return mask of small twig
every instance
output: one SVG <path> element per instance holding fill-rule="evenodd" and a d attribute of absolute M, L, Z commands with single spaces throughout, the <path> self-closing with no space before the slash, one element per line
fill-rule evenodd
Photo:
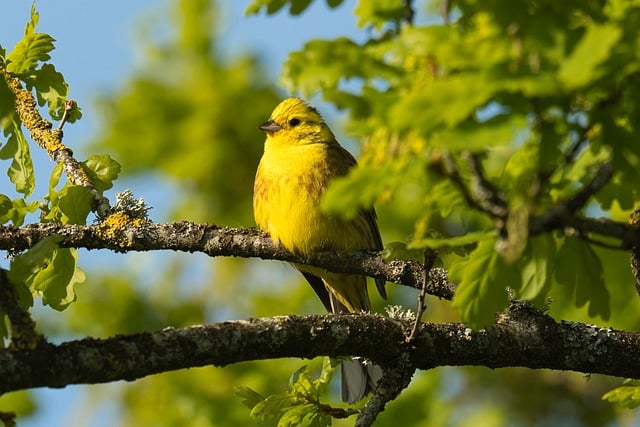
<path fill-rule="evenodd" d="M 441 171 L 439 168 L 438 171 L 451 180 L 456 187 L 458 188 L 465 200 L 471 207 L 484 212 L 484 208 L 475 200 L 461 175 L 458 167 L 450 152 L 446 151 L 441 154 L 446 171 Z"/>
<path fill-rule="evenodd" d="M 413 6 L 413 0 L 405 0 L 405 19 L 408 24 L 412 25 L 414 20 L 415 12 Z"/>
<path fill-rule="evenodd" d="M 614 173 L 614 167 L 608 162 L 601 165 L 596 172 L 591 180 L 577 193 L 571 198 L 563 202 L 569 212 L 574 212 L 585 206 L 589 199 L 610 181 Z"/>
<path fill-rule="evenodd" d="M 76 105 L 77 105 L 75 101 L 71 100 L 67 100 L 66 102 L 65 100 L 65 106 L 64 110 L 63 115 L 58 126 L 57 130 L 62 131 L 62 129 L 68 118 L 69 114 L 69 112 L 75 109 Z"/>
<path fill-rule="evenodd" d="M 437 253 L 427 247 L 424 254 L 424 272 L 422 284 L 418 297 L 418 301 L 416 311 L 416 316 L 413 327 L 409 335 L 406 339 L 406 343 L 411 343 L 415 338 L 417 332 L 423 315 L 426 310 L 426 304 L 425 300 L 428 293 L 427 291 L 430 280 L 430 272 L 435 262 Z"/>
<path fill-rule="evenodd" d="M 350 417 L 358 414 L 361 410 L 350 408 L 338 408 L 325 404 L 320 404 L 316 401 L 313 401 L 313 403 L 318 406 L 319 410 L 333 418 L 342 419 Z"/>
<path fill-rule="evenodd" d="M 470 167 L 473 179 L 472 186 L 472 192 L 480 205 L 495 219 L 504 220 L 508 214 L 508 205 L 495 186 L 486 178 L 482 165 L 478 156 L 468 151 L 463 153 L 463 157 L 468 163 Z"/>
<path fill-rule="evenodd" d="M 439 171 L 453 182 L 462 194 L 469 206 L 475 209 L 488 214 L 493 218 L 503 222 L 507 214 L 507 203 L 499 196 L 498 192 L 492 184 L 485 178 L 483 170 L 478 158 L 469 152 L 464 153 L 463 155 L 469 163 L 473 176 L 472 189 L 465 182 L 453 157 L 450 152 L 444 152 L 442 156 L 446 171 Z"/>
<path fill-rule="evenodd" d="M 598 169 L 591 180 L 579 191 L 573 197 L 566 199 L 560 201 L 541 215 L 530 219 L 530 232 L 534 234 L 570 226 L 576 228 L 575 221 L 579 219 L 573 215 L 579 210 L 585 206 L 592 196 L 608 183 L 613 176 L 614 170 L 610 163 L 604 163 Z"/>
<path fill-rule="evenodd" d="M 439 12 L 441 17 L 442 17 L 444 25 L 449 25 L 450 21 L 450 17 L 451 1 L 449 0 L 441 0 L 439 4 Z"/>
<path fill-rule="evenodd" d="M 623 250 L 625 249 L 622 244 L 612 244 L 600 241 L 592 238 L 587 235 L 578 232 L 577 234 L 576 232 L 576 237 L 589 243 L 598 246 L 608 249 L 617 250 Z"/>

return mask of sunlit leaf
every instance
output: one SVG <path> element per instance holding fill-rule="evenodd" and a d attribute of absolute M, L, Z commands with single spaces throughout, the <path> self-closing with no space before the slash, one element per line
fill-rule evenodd
<path fill-rule="evenodd" d="M 32 33 L 27 35 L 21 40 L 17 44 L 11 52 L 7 56 L 7 72 L 18 74 L 24 74 L 34 70 L 39 63 L 49 60 L 51 58 L 49 54 L 54 48 L 53 42 L 56 40 L 48 34 L 38 33 Z"/>
<path fill-rule="evenodd" d="M 507 265 L 495 249 L 495 239 L 487 239 L 480 242 L 475 250 L 465 259 L 454 264 L 449 271 L 451 278 L 459 282 L 452 305 L 458 309 L 464 319 L 471 327 L 478 328 L 490 325 L 494 322 L 495 314 L 505 309 L 508 305 L 507 287 L 519 288 L 521 279 L 519 273 L 513 265 Z"/>
<path fill-rule="evenodd" d="M 68 93 L 68 86 L 62 74 L 58 72 L 52 64 L 44 64 L 40 68 L 32 71 L 23 77 L 24 80 L 27 84 L 28 89 L 35 88 L 36 97 L 40 106 L 48 105 L 50 116 L 55 120 L 60 120 L 64 112 L 65 103 Z M 72 123 L 81 117 L 80 108 L 76 108 L 74 114 L 69 114 L 67 118 L 67 122 Z"/>
<path fill-rule="evenodd" d="M 518 299 L 526 300 L 530 301 L 535 299 L 542 293 L 550 288 L 555 270 L 556 254 L 556 248 L 555 241 L 551 235 L 544 235 L 530 238 L 526 250 L 518 264 L 522 276 L 522 280 L 520 288 L 513 288 Z"/>
<path fill-rule="evenodd" d="M 10 180 L 15 186 L 16 191 L 23 194 L 27 197 L 31 195 L 35 187 L 35 181 L 33 165 L 28 143 L 19 124 L 12 120 L 7 132 L 9 136 L 6 143 L 0 150 L 0 159 L 13 159 L 7 172 Z"/>
<path fill-rule="evenodd" d="M 79 284 L 83 284 L 86 278 L 84 272 L 76 267 L 77 255 L 77 250 L 73 248 L 61 248 L 56 251 L 52 259 L 50 264 L 39 273 L 35 289 L 42 293 L 43 300 L 43 304 L 48 305 L 56 310 L 61 311 L 68 307 L 68 305 L 76 300 L 76 296 L 75 287 Z"/>
<path fill-rule="evenodd" d="M 82 163 L 86 172 L 87 172 L 95 189 L 101 192 L 108 190 L 113 186 L 113 182 L 118 176 L 121 170 L 120 164 L 108 155 L 93 155 Z"/>
<path fill-rule="evenodd" d="M 370 25 L 377 29 L 382 29 L 384 25 L 392 22 L 396 22 L 405 17 L 407 13 L 407 4 L 402 0 L 360 0 L 353 13 L 358 17 L 358 27 L 364 27 Z"/>
<path fill-rule="evenodd" d="M 264 401 L 264 397 L 251 388 L 243 386 L 237 386 L 233 389 L 235 394 L 242 402 L 242 403 L 250 409 L 252 409 L 259 403 Z"/>
<path fill-rule="evenodd" d="M 52 235 L 40 241 L 27 251 L 15 256 L 11 261 L 11 267 L 7 274 L 10 281 L 17 286 L 23 284 L 27 286 L 33 291 L 38 287 L 38 274 L 50 264 L 58 248 L 58 242 L 62 240 L 62 236 Z"/>
<path fill-rule="evenodd" d="M 555 277 L 559 284 L 573 288 L 575 293 L 575 303 L 578 308 L 588 304 L 588 311 L 590 316 L 599 316 L 607 320 L 610 315 L 610 296 L 605 286 L 602 263 L 597 255 L 589 245 L 575 237 L 567 237 L 557 253 L 556 262 Z"/>
<path fill-rule="evenodd" d="M 612 49 L 622 34 L 621 28 L 614 24 L 598 24 L 594 23 L 586 27 L 585 34 L 566 60 L 562 64 L 558 72 L 558 77 L 565 86 L 571 89 L 577 88 L 587 84 L 599 77 L 602 71 L 597 67 L 612 54 Z"/>
<path fill-rule="evenodd" d="M 84 186 L 68 185 L 59 192 L 58 207 L 62 215 L 61 221 L 66 224 L 86 224 L 86 220 L 89 213 L 90 213 L 93 201 L 93 196 Z"/>
<path fill-rule="evenodd" d="M 28 203 L 23 199 L 19 198 L 11 200 L 8 196 L 0 193 L 0 225 L 10 221 L 11 221 L 14 226 L 20 226 L 24 223 L 25 217 L 29 214 L 33 213 L 39 208 L 39 203 L 36 201 Z"/>
<path fill-rule="evenodd" d="M 602 399 L 612 403 L 616 403 L 623 407 L 633 409 L 640 406 L 640 381 L 634 380 L 636 381 L 627 380 L 624 385 L 616 388 L 606 393 L 602 397 Z"/>

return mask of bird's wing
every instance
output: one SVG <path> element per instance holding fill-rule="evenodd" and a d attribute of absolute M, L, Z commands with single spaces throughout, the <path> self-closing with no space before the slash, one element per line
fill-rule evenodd
<path fill-rule="evenodd" d="M 333 312 L 331 299 L 329 291 L 327 290 L 323 280 L 319 277 L 310 273 L 300 270 L 300 271 L 317 295 L 328 312 Z"/>

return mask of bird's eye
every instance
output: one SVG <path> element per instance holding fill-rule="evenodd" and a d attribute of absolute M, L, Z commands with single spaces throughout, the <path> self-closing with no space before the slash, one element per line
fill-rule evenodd
<path fill-rule="evenodd" d="M 294 118 L 289 121 L 289 125 L 292 127 L 294 127 L 300 124 L 300 120 L 296 118 Z"/>

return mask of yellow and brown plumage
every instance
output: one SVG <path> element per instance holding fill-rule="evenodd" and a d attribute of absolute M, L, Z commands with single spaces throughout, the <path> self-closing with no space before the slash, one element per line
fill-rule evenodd
<path fill-rule="evenodd" d="M 258 127 L 267 133 L 263 155 L 257 171 L 254 187 L 254 215 L 258 226 L 269 234 L 273 240 L 292 252 L 305 255 L 324 250 L 343 252 L 372 249 L 381 250 L 382 244 L 374 210 L 362 210 L 355 218 L 347 219 L 320 211 L 320 200 L 331 179 L 346 175 L 350 169 L 356 165 L 356 161 L 337 141 L 317 110 L 298 98 L 288 98 L 281 102 L 273 111 L 268 121 Z M 319 268 L 295 264 L 296 268 L 304 275 L 328 311 L 335 313 L 369 311 L 370 307 L 365 276 L 333 273 Z M 381 373 L 379 367 L 354 360 L 343 362 L 343 399 L 350 402 L 360 400 L 374 385 Z M 381 295 L 385 297 L 384 281 L 376 280 L 377 287 Z"/>

